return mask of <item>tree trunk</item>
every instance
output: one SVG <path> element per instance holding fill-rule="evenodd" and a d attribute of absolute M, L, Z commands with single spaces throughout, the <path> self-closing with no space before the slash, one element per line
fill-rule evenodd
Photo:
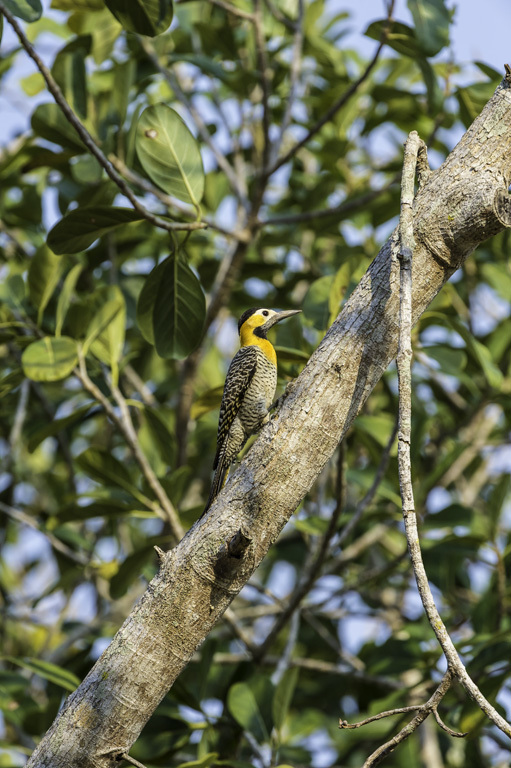
<path fill-rule="evenodd" d="M 27 765 L 51 768 L 104 768 L 114 765 L 116 757 L 128 751 L 151 714 L 234 597 L 246 583 L 338 445 L 397 351 L 399 304 L 399 266 L 397 258 L 397 232 L 392 233 L 300 376 L 293 382 L 278 415 L 268 424 L 205 518 L 193 527 L 176 548 L 162 557 L 161 569 L 108 647 L 78 689 L 70 697 Z M 413 317 L 416 322 L 446 281 L 480 243 L 511 224 L 511 204 L 508 192 L 511 172 L 511 82 L 504 80 L 486 107 L 438 171 L 432 173 L 422 185 L 414 204 Z"/>

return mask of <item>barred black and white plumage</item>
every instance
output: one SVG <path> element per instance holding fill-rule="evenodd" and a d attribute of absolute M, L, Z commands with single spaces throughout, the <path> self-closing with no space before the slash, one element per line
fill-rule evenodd
<path fill-rule="evenodd" d="M 208 510 L 212 502 L 223 486 L 229 467 L 236 458 L 250 436 L 258 431 L 269 418 L 269 410 L 274 398 L 277 381 L 277 371 L 275 350 L 267 338 L 267 332 L 274 324 L 287 317 L 296 314 L 299 310 L 277 313 L 272 310 L 255 308 L 246 311 L 241 317 L 238 326 L 240 334 L 241 347 L 232 360 L 226 377 L 220 410 L 216 455 L 213 466 L 215 472 L 208 500 L 203 515 Z"/>

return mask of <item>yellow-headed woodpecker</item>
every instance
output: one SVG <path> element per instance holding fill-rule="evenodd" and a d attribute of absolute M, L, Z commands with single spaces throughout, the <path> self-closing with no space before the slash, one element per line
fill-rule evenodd
<path fill-rule="evenodd" d="M 234 461 L 250 435 L 256 433 L 269 418 L 268 410 L 273 402 L 277 381 L 277 359 L 275 349 L 267 338 L 267 333 L 272 326 L 284 319 L 300 312 L 300 310 L 293 310 L 278 312 L 263 308 L 252 308 L 245 311 L 239 319 L 238 326 L 241 347 L 232 360 L 227 374 L 221 403 L 217 441 L 217 449 L 213 467 L 215 472 L 209 497 L 203 515 L 208 510 L 212 502 L 223 486 L 230 464 Z"/>

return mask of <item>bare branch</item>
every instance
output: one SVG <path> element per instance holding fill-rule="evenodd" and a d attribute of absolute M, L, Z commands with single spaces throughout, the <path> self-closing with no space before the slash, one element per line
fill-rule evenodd
<path fill-rule="evenodd" d="M 399 255 L 401 262 L 400 277 L 401 281 L 400 298 L 399 343 L 397 361 L 399 384 L 399 421 L 398 450 L 399 476 L 405 529 L 410 556 L 420 596 L 428 619 L 448 662 L 449 668 L 491 721 L 507 735 L 511 737 L 511 726 L 486 699 L 468 674 L 459 656 L 436 607 L 423 562 L 418 533 L 412 485 L 410 451 L 411 429 L 411 368 L 412 356 L 411 339 L 412 317 L 412 258 L 415 246 L 412 208 L 414 197 L 414 182 L 418 151 L 422 142 L 414 130 L 409 136 L 405 145 L 402 182 L 401 213 L 399 229 L 400 243 Z"/>
<path fill-rule="evenodd" d="M 410 736 L 418 727 L 436 708 L 449 689 L 452 681 L 452 673 L 448 670 L 445 674 L 436 690 L 427 702 L 418 709 L 417 715 L 390 740 L 376 749 L 366 760 L 363 765 L 363 768 L 372 768 L 378 764 L 400 744 Z M 403 708 L 404 711 L 409 708 Z"/>
<path fill-rule="evenodd" d="M 174 208 L 182 215 L 190 217 L 196 217 L 195 210 L 163 192 L 149 181 L 130 169 L 121 159 L 111 153 L 108 158 L 117 171 L 130 182 L 138 186 L 146 192 L 154 196 L 168 208 Z M 235 239 L 243 242 L 248 242 L 250 238 L 250 233 L 246 230 L 227 229 L 220 226 L 209 217 L 202 215 L 202 222 L 210 229 L 217 231 L 227 237 Z"/>
<path fill-rule="evenodd" d="M 441 718 L 439 714 L 436 706 L 434 706 L 432 710 L 434 716 L 436 721 L 441 728 L 451 736 L 455 738 L 463 738 L 468 735 L 468 732 L 458 732 L 453 730 L 446 725 Z"/>
<path fill-rule="evenodd" d="M 328 209 L 323 209 L 312 211 L 304 211 L 303 213 L 272 217 L 266 220 L 257 222 L 259 227 L 274 225 L 282 225 L 300 223 L 318 219 L 328 218 L 332 216 L 341 218 L 363 206 L 368 204 L 385 192 L 399 180 L 399 175 L 395 175 L 389 182 L 379 189 L 371 190 L 358 198 L 344 202 L 335 207 Z"/>
<path fill-rule="evenodd" d="M 67 102 L 60 88 L 49 70 L 34 49 L 13 15 L 6 8 L 0 1 L 0 12 L 10 23 L 27 53 L 32 58 L 47 84 L 48 89 L 68 121 L 73 127 L 85 146 L 104 169 L 109 177 L 117 186 L 138 213 L 155 226 L 170 232 L 179 231 L 190 231 L 207 228 L 206 224 L 202 222 L 179 223 L 169 222 L 153 214 L 140 203 L 131 190 L 114 168 L 87 130 L 77 117 Z"/>
<path fill-rule="evenodd" d="M 361 721 L 354 723 L 349 723 L 348 721 L 340 719 L 339 722 L 339 729 L 344 730 L 353 729 L 357 729 L 373 722 L 389 717 L 422 710 L 424 706 L 423 704 L 417 704 L 385 711 L 369 717 Z"/>

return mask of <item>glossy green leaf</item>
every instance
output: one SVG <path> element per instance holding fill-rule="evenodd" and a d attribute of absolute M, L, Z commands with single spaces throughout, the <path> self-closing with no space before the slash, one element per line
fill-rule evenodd
<path fill-rule="evenodd" d="M 91 411 L 91 404 L 86 405 L 75 409 L 72 413 L 65 417 L 51 421 L 35 431 L 29 427 L 27 430 L 28 434 L 28 441 L 27 446 L 30 454 L 48 437 L 54 436 L 64 431 L 75 423 L 84 419 Z"/>
<path fill-rule="evenodd" d="M 449 36 L 450 14 L 445 5 L 444 0 L 408 0 L 407 4 L 414 21 L 415 34 L 421 48 L 427 56 L 434 56 L 440 52 L 443 48 L 449 45 Z"/>
<path fill-rule="evenodd" d="M 136 135 L 136 146 L 138 157 L 144 169 L 153 182 L 170 195 L 197 206 L 204 193 L 204 173 L 200 151 L 196 140 L 181 117 L 172 109 L 164 104 L 157 104 L 146 109 L 139 118 Z"/>
<path fill-rule="evenodd" d="M 42 16 L 42 6 L 40 0 L 3 0 L 5 7 L 15 16 L 29 23 L 37 21 Z"/>
<path fill-rule="evenodd" d="M 30 263 L 28 274 L 28 287 L 29 297 L 31 301 L 38 309 L 37 323 L 40 327 L 44 311 L 57 285 L 65 266 L 65 261 L 61 257 L 56 255 L 45 245 L 42 245 L 36 252 Z"/>
<path fill-rule="evenodd" d="M 100 501 L 96 501 L 85 505 L 77 505 L 75 502 L 58 510 L 58 519 L 60 523 L 75 521 L 82 521 L 94 518 L 102 517 L 107 518 L 116 518 L 127 516 L 145 519 L 156 518 L 156 513 L 146 509 L 141 509 L 132 503 L 126 503 L 125 501 L 114 498 L 105 498 Z"/>
<path fill-rule="evenodd" d="M 219 764 L 218 761 L 219 754 L 216 752 L 209 752 L 197 760 L 184 762 L 179 764 L 176 768 L 209 768 L 209 766 L 215 766 Z"/>
<path fill-rule="evenodd" d="M 423 349 L 427 356 L 437 361 L 440 365 L 440 372 L 446 374 L 455 376 L 466 367 L 467 357 L 465 350 L 438 344 L 433 346 L 424 347 Z"/>
<path fill-rule="evenodd" d="M 170 256 L 153 270 L 147 279 L 140 295 L 137 307 L 137 322 L 145 338 L 154 344 L 159 355 L 165 358 L 183 359 L 196 348 L 202 336 L 205 317 L 205 297 L 198 279 L 186 263 L 177 257 Z"/>
<path fill-rule="evenodd" d="M 230 712 L 233 717 L 243 729 L 254 735 L 257 739 L 262 741 L 268 739 L 268 734 L 265 723 L 254 694 L 250 686 L 244 682 L 238 682 L 231 686 L 228 693 L 227 700 L 227 704 Z"/>
<path fill-rule="evenodd" d="M 308 320 L 312 321 L 313 326 L 318 330 L 327 330 L 330 314 L 330 296 L 334 278 L 330 275 L 321 277 L 311 283 L 304 300 L 302 309 L 305 316 Z"/>
<path fill-rule="evenodd" d="M 78 355 L 76 343 L 73 339 L 66 337 L 45 337 L 29 345 L 24 351 L 22 357 L 22 366 L 26 376 L 35 381 L 56 381 L 64 378 L 70 374 L 78 361 Z"/>
<path fill-rule="evenodd" d="M 86 149 L 75 130 L 64 116 L 57 104 L 51 103 L 45 103 L 39 105 L 32 114 L 31 122 L 32 128 L 36 134 L 45 139 L 61 146 L 77 154 L 82 154 Z"/>
<path fill-rule="evenodd" d="M 394 21 L 392 25 L 391 30 L 386 37 L 386 44 L 400 54 L 413 58 L 420 56 L 422 52 L 418 43 L 414 30 L 410 27 L 400 22 Z M 371 23 L 365 31 L 365 35 L 375 40 L 380 41 L 387 23 L 386 20 L 379 20 Z"/>
<path fill-rule="evenodd" d="M 52 73 L 72 109 L 82 119 L 87 118 L 87 86 L 85 62 L 86 56 L 91 52 L 92 40 L 91 35 L 81 35 L 72 40 L 56 56 L 52 69 Z"/>
<path fill-rule="evenodd" d="M 136 221 L 140 221 L 143 217 L 132 209 L 109 207 L 92 207 L 78 208 L 65 215 L 52 229 L 48 235 L 47 241 L 49 246 L 56 254 L 73 253 L 85 250 L 97 239 L 114 228 Z"/>
<path fill-rule="evenodd" d="M 326 531 L 329 524 L 329 520 L 325 518 L 321 518 L 317 516 L 310 515 L 306 518 L 295 518 L 294 523 L 295 528 L 303 533 L 314 536 L 323 535 Z"/>
<path fill-rule="evenodd" d="M 77 282 L 82 270 L 82 264 L 76 264 L 66 276 L 62 290 L 59 295 L 56 313 L 56 327 L 55 336 L 60 336 L 63 324 L 70 305 L 73 293 Z"/>
<path fill-rule="evenodd" d="M 105 0 L 106 6 L 127 31 L 142 35 L 155 36 L 165 32 L 171 24 L 173 16 L 173 9 L 172 0 Z"/>
<path fill-rule="evenodd" d="M 154 545 L 151 543 L 144 546 L 127 556 L 120 566 L 118 572 L 110 579 L 110 596 L 116 600 L 123 596 L 134 581 L 140 578 L 142 570 L 147 563 L 156 559 L 156 554 L 154 550 Z"/>
<path fill-rule="evenodd" d="M 72 692 L 80 684 L 80 680 L 71 672 L 53 663 L 34 658 L 22 658 L 7 656 L 2 656 L 3 660 L 28 670 L 47 680 L 56 684 L 68 691 Z"/>
<path fill-rule="evenodd" d="M 191 409 L 191 418 L 195 420 L 199 418 L 203 415 L 211 411 L 220 407 L 223 391 L 223 385 L 216 387 L 208 390 L 198 397 L 194 402 Z"/>
<path fill-rule="evenodd" d="M 83 346 L 84 355 L 90 348 L 94 355 L 103 362 L 111 366 L 119 362 L 123 350 L 126 319 L 126 307 L 124 297 L 118 286 L 112 286 L 109 290 L 110 298 L 93 317 L 89 326 Z"/>
<path fill-rule="evenodd" d="M 511 303 L 511 271 L 508 263 L 501 264 L 491 263 L 484 263 L 481 268 L 484 278 L 502 298 Z"/>
<path fill-rule="evenodd" d="M 130 474 L 124 465 L 113 456 L 110 452 L 96 448 L 88 448 L 77 457 L 76 462 L 81 469 L 94 480 L 102 485 L 106 484 L 121 487 L 136 498 L 141 495 L 133 482 Z"/>
<path fill-rule="evenodd" d="M 297 667 L 291 667 L 286 670 L 276 687 L 273 699 L 272 706 L 273 719 L 275 727 L 279 730 L 281 729 L 287 716 L 299 675 L 299 671 Z"/>

